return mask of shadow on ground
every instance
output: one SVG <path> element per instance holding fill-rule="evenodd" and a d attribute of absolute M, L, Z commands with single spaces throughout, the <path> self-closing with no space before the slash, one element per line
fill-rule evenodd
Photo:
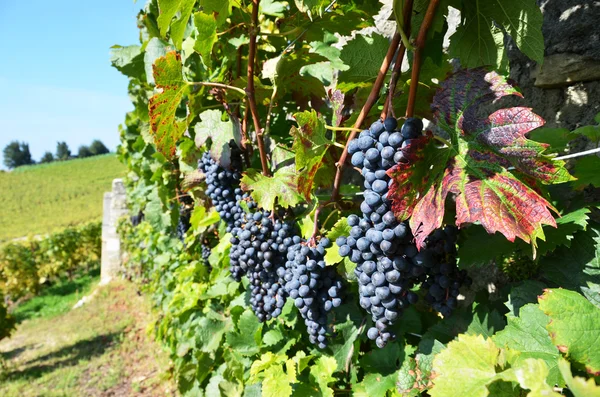
<path fill-rule="evenodd" d="M 71 345 L 66 346 L 60 349 L 35 358 L 30 361 L 26 361 L 18 364 L 21 369 L 13 369 L 9 368 L 3 375 L 5 380 L 20 379 L 36 379 L 46 373 L 54 371 L 59 368 L 76 365 L 83 360 L 88 360 L 94 357 L 102 355 L 122 339 L 123 332 L 115 332 L 104 334 L 88 339 L 81 340 Z M 28 345 L 2 354 L 2 358 L 7 359 L 17 356 L 28 348 Z"/>

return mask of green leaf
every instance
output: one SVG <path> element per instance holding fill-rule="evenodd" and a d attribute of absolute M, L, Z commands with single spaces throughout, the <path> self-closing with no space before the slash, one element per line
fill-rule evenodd
<path fill-rule="evenodd" d="M 339 87 L 342 91 L 346 92 L 356 87 L 364 85 L 366 82 L 373 81 L 379 72 L 380 64 L 387 52 L 389 45 L 389 41 L 381 35 L 375 33 L 370 36 L 358 34 L 343 47 L 340 57 L 343 62 L 347 66 L 347 70 L 340 72 L 338 79 Z"/>
<path fill-rule="evenodd" d="M 161 36 L 165 37 L 165 36 L 170 25 L 171 39 L 176 48 L 180 50 L 185 30 L 191 14 L 194 5 L 196 1 L 194 0 L 158 0 L 158 2 L 160 13 L 157 20 Z M 178 14 L 174 21 L 171 20 Z"/>
<path fill-rule="evenodd" d="M 435 356 L 446 347 L 442 343 L 436 340 L 424 340 L 419 344 L 418 352 L 414 358 L 409 356 L 404 359 L 401 367 L 398 373 L 397 387 L 400 392 L 412 396 L 420 396 L 422 392 L 430 387 L 431 373 Z"/>
<path fill-rule="evenodd" d="M 217 26 L 221 26 L 227 19 L 231 14 L 232 8 L 232 4 L 231 0 L 199 0 L 199 3 L 202 8 L 202 11 L 207 14 L 213 15 L 217 22 Z M 262 7 L 262 1 L 261 4 Z"/>
<path fill-rule="evenodd" d="M 467 12 L 466 19 L 457 28 L 456 32 L 450 37 L 450 45 L 448 49 L 449 55 L 460 60 L 461 66 L 469 68 L 486 65 L 492 65 L 494 69 L 504 73 L 508 68 L 508 59 L 504 49 L 504 33 L 498 28 L 492 25 L 492 21 L 485 15 L 478 12 L 468 11 L 477 9 L 473 6 L 464 8 Z M 479 3 L 479 0 L 471 0 L 469 1 Z"/>
<path fill-rule="evenodd" d="M 435 374 L 433 380 L 434 386 L 428 393 L 433 397 L 464 396 L 475 397 L 488 397 L 487 385 L 496 380 L 496 368 L 498 364 L 500 352 L 491 339 L 485 339 L 481 336 L 458 335 L 457 340 L 450 342 L 447 347 L 436 356 L 433 363 L 433 370 Z"/>
<path fill-rule="evenodd" d="M 212 63 L 211 55 L 213 46 L 217 41 L 217 22 L 213 17 L 202 12 L 198 12 L 194 14 L 194 23 L 198 33 L 194 45 L 194 50 L 200 54 L 204 63 L 209 67 Z"/>
<path fill-rule="evenodd" d="M 267 346 L 272 346 L 283 340 L 283 337 L 282 331 L 276 328 L 268 331 L 267 331 L 263 337 L 263 343 Z"/>
<path fill-rule="evenodd" d="M 504 257 L 514 252 L 515 248 L 515 244 L 510 242 L 500 233 L 489 234 L 481 225 L 471 225 L 460 232 L 458 244 L 458 253 L 459 263 L 462 268 L 485 265 L 500 257 Z M 480 249 L 483 245 L 487 248 L 484 250 Z"/>
<path fill-rule="evenodd" d="M 208 353 L 214 353 L 220 348 L 223 335 L 231 328 L 231 318 L 211 319 L 203 316 L 199 320 L 196 327 L 196 335 L 201 351 Z"/>
<path fill-rule="evenodd" d="M 573 377 L 569 362 L 562 358 L 560 358 L 558 362 L 558 367 L 570 391 L 574 397 L 600 397 L 600 386 L 597 386 L 593 378 L 587 379 L 580 377 Z"/>
<path fill-rule="evenodd" d="M 577 160 L 574 168 L 573 175 L 578 179 L 573 182 L 575 186 L 580 187 L 586 187 L 590 184 L 595 187 L 600 187 L 600 172 L 597 171 L 600 169 L 600 158 L 595 155 L 588 155 Z"/>
<path fill-rule="evenodd" d="M 600 227 L 594 223 L 590 223 L 586 231 L 581 231 L 576 233 L 568 248 L 564 246 L 558 248 L 553 252 L 540 260 L 540 269 L 543 276 L 548 280 L 558 286 L 574 290 L 578 290 L 597 306 L 600 307 L 600 291 L 597 289 L 600 284 Z"/>
<path fill-rule="evenodd" d="M 463 5 L 464 15 L 460 25 L 450 39 L 449 53 L 451 57 L 459 58 L 463 67 L 473 67 L 485 65 L 494 65 L 497 70 L 505 70 L 508 65 L 504 47 L 503 32 L 495 24 L 499 25 L 512 37 L 519 48 L 524 54 L 541 64 L 544 56 L 544 43 L 541 29 L 543 20 L 541 11 L 534 0 L 516 0 L 513 5 L 510 1 L 489 0 L 469 0 Z"/>
<path fill-rule="evenodd" d="M 315 381 L 319 387 L 323 396 L 329 397 L 333 397 L 333 390 L 327 386 L 328 384 L 335 381 L 335 378 L 331 375 L 336 371 L 337 365 L 335 358 L 327 356 L 321 356 L 310 369 L 310 375 Z"/>
<path fill-rule="evenodd" d="M 160 39 L 155 37 L 150 40 L 146 46 L 144 53 L 144 68 L 148 85 L 149 84 L 155 84 L 155 80 L 153 72 L 154 64 L 157 59 L 165 56 L 168 52 L 176 50 L 174 47 L 169 45 Z"/>
<path fill-rule="evenodd" d="M 359 391 L 365 392 L 367 396 L 385 396 L 387 391 L 395 388 L 395 384 L 397 377 L 396 373 L 399 363 L 406 358 L 406 354 L 404 346 L 400 347 L 400 343 L 388 344 L 385 348 L 374 350 L 364 356 L 360 362 L 365 372 L 365 376 L 361 383 L 357 385 Z"/>
<path fill-rule="evenodd" d="M 144 58 L 144 54 L 142 51 L 140 46 L 134 45 L 124 47 L 122 46 L 116 45 L 111 47 L 110 56 L 111 54 L 111 64 L 123 74 L 129 77 L 137 79 L 141 81 L 145 71 Z"/>
<path fill-rule="evenodd" d="M 299 11 L 303 13 L 307 13 L 311 19 L 316 16 L 320 16 L 325 7 L 329 4 L 329 0 L 294 0 L 294 2 Z"/>
<path fill-rule="evenodd" d="M 195 142 L 197 147 L 203 146 L 208 139 L 211 138 L 210 156 L 223 167 L 228 168 L 231 162 L 231 151 L 230 142 L 235 139 L 234 132 L 235 126 L 233 120 L 226 121 L 222 121 L 223 113 L 219 110 L 211 109 L 203 112 L 199 115 L 200 121 L 195 126 Z"/>
<path fill-rule="evenodd" d="M 545 241 L 541 241 L 538 247 L 538 254 L 541 256 L 549 252 L 554 251 L 557 247 L 562 246 L 570 247 L 573 239 L 576 232 L 586 230 L 589 218 L 587 214 L 591 211 L 587 208 L 581 208 L 569 213 L 568 213 L 557 219 L 557 228 L 545 228 Z"/>
<path fill-rule="evenodd" d="M 340 337 L 330 344 L 330 348 L 337 363 L 337 371 L 345 371 L 347 364 L 352 363 L 351 359 L 358 355 L 359 350 L 356 342 L 359 335 L 359 328 L 363 315 L 358 307 L 354 305 L 349 304 L 343 306 L 336 310 L 335 317 L 336 320 L 334 326 L 335 335 Z"/>
<path fill-rule="evenodd" d="M 336 239 L 341 236 L 349 236 L 350 231 L 351 227 L 347 224 L 347 218 L 340 218 L 334 225 L 331 230 L 327 234 L 327 238 L 333 243 L 330 247 L 326 249 L 325 257 L 324 258 L 327 265 L 333 265 L 338 263 L 342 261 L 343 257 L 338 254 L 339 248 L 335 242 Z"/>
<path fill-rule="evenodd" d="M 525 280 L 512 288 L 509 294 L 508 300 L 505 304 L 509 309 L 512 316 L 519 316 L 520 310 L 522 307 L 530 303 L 537 303 L 538 296 L 542 294 L 546 285 L 540 282 L 532 280 Z"/>
<path fill-rule="evenodd" d="M 251 310 L 246 310 L 240 317 L 237 324 L 237 332 L 231 332 L 227 333 L 226 338 L 228 345 L 242 355 L 249 356 L 256 354 L 260 351 L 260 334 L 262 329 L 262 325 L 258 320 Z"/>
<path fill-rule="evenodd" d="M 149 110 L 151 129 L 151 133 L 158 151 L 168 157 L 174 156 L 176 151 L 176 144 L 183 134 L 187 126 L 186 120 L 177 120 L 176 116 L 176 112 L 184 95 L 189 92 L 189 85 L 183 80 L 181 57 L 175 52 L 168 52 L 165 57 L 158 58 L 153 66 L 153 72 L 157 89 L 162 90 L 150 98 L 149 103 Z"/>
<path fill-rule="evenodd" d="M 287 6 L 286 2 L 275 0 L 262 0 L 260 3 L 260 13 L 272 16 L 279 17 L 285 17 L 285 11 L 287 10 Z"/>
<path fill-rule="evenodd" d="M 219 214 L 213 209 L 207 214 L 205 207 L 198 205 L 193 209 L 190 220 L 190 224 L 195 236 L 203 233 L 212 225 L 216 223 L 220 220 Z"/>
<path fill-rule="evenodd" d="M 557 153 L 561 153 L 565 151 L 570 141 L 571 141 L 577 137 L 576 135 L 565 128 L 556 128 L 542 127 L 533 131 L 529 134 L 529 138 L 535 141 L 548 144 L 548 152 Z"/>
<path fill-rule="evenodd" d="M 549 370 L 547 380 L 549 384 L 553 384 L 564 385 L 556 364 L 560 353 L 553 343 L 546 328 L 550 319 L 540 309 L 537 305 L 531 304 L 527 304 L 521 308 L 519 317 L 509 316 L 506 328 L 493 336 L 493 340 L 499 348 L 507 348 L 517 351 L 518 355 L 512 364 L 517 365 L 528 359 L 540 359 L 545 362 Z"/>
<path fill-rule="evenodd" d="M 582 296 L 575 292 L 562 289 L 548 289 L 539 299 L 539 307 L 551 320 L 547 327 L 553 342 L 557 345 L 560 351 L 566 354 L 572 359 L 584 365 L 588 372 L 596 376 L 600 375 L 600 352 L 597 347 L 598 337 L 598 331 L 600 327 L 600 308 L 595 306 Z"/>
<path fill-rule="evenodd" d="M 249 169 L 244 173 L 240 184 L 243 190 L 247 191 L 251 191 L 251 195 L 260 207 L 268 211 L 273 211 L 275 208 L 275 203 L 283 208 L 293 207 L 302 201 L 302 197 L 299 194 L 297 188 L 297 177 L 293 168 L 285 167 L 276 171 L 274 175 L 270 177 L 265 176 L 254 169 Z"/>
<path fill-rule="evenodd" d="M 530 390 L 527 396 L 530 397 L 543 397 L 547 396 L 554 397 L 559 397 L 563 395 L 555 392 L 554 392 L 552 387 L 544 380 L 548 378 L 548 368 L 545 362 L 540 359 L 532 359 L 530 358 L 517 363 L 513 363 L 511 368 L 499 374 L 502 379 L 518 383 L 522 388 Z"/>
<path fill-rule="evenodd" d="M 286 397 L 292 395 L 292 388 L 290 384 L 290 380 L 287 374 L 279 367 L 274 366 L 267 369 L 264 374 L 264 378 L 262 382 L 263 388 L 263 397 Z"/>
<path fill-rule="evenodd" d="M 600 125 L 587 125 L 589 126 L 584 126 L 576 129 L 571 133 L 577 136 L 578 135 L 582 135 L 588 138 L 592 142 L 596 144 L 597 147 L 600 142 Z"/>

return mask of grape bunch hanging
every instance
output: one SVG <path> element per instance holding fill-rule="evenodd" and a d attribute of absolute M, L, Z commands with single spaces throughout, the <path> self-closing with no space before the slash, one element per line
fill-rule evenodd
<path fill-rule="evenodd" d="M 242 166 L 240 158 L 232 155 L 232 169 L 224 169 L 206 152 L 199 162 L 199 168 L 206 176 L 207 194 L 227 226 L 227 231 L 231 232 L 230 271 L 233 278 L 239 282 L 246 275 L 250 283 L 250 304 L 259 321 L 267 321 L 280 315 L 288 297 L 292 298 L 305 322 L 310 342 L 324 349 L 327 344 L 327 313 L 342 303 L 342 281 L 333 268 L 325 268 L 324 256 L 325 250 L 331 243 L 325 237 L 314 246 L 300 236 L 298 230 L 292 222 L 284 221 L 276 214 L 260 209 L 248 194 L 241 191 L 239 184 Z M 250 212 L 245 212 L 243 207 L 247 208 Z"/>
<path fill-rule="evenodd" d="M 359 284 L 359 305 L 372 315 L 374 326 L 367 330 L 368 339 L 375 340 L 378 347 L 383 347 L 396 336 L 388 328 L 397 321 L 408 306 L 417 302 L 420 296 L 413 290 L 419 285 L 427 291 L 425 299 L 437 311 L 447 317 L 455 307 L 461 285 L 471 283 L 465 272 L 457 269 L 455 255 L 456 230 L 451 226 L 437 231 L 428 238 L 425 247 L 418 251 L 407 223 L 398 221 L 391 209 L 391 203 L 388 199 L 388 191 L 392 182 L 387 172 L 394 164 L 407 161 L 405 150 L 411 144 L 411 140 L 421 136 L 423 125 L 421 120 L 409 117 L 398 131 L 396 119 L 388 118 L 385 122 L 377 121 L 367 130 L 362 131 L 348 146 L 352 165 L 361 169 L 364 180 L 363 201 L 360 206 L 361 216 L 352 214 L 347 218 L 350 229 L 349 236 L 339 237 L 336 241 L 341 256 L 347 257 L 357 265 L 355 271 Z"/>

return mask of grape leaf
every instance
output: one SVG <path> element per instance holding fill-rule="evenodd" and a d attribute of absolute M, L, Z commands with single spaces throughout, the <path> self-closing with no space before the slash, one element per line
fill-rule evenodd
<path fill-rule="evenodd" d="M 212 14 L 215 18 L 218 26 L 222 25 L 227 19 L 230 15 L 232 10 L 232 5 L 230 0 L 199 0 L 199 3 L 202 8 L 202 11 L 207 14 Z M 261 8 L 263 5 L 261 2 Z"/>
<path fill-rule="evenodd" d="M 127 46 L 123 47 L 123 46 L 116 45 L 111 47 L 111 64 L 124 75 L 141 80 L 144 73 L 144 54 L 140 46 L 136 45 Z"/>
<path fill-rule="evenodd" d="M 597 224 L 591 222 L 586 231 L 581 231 L 575 234 L 573 239 L 569 247 L 563 246 L 558 248 L 553 252 L 540 260 L 540 269 L 543 276 L 548 280 L 558 286 L 574 290 L 578 290 L 597 306 L 600 307 L 600 291 L 598 287 L 600 284 L 600 230 Z"/>
<path fill-rule="evenodd" d="M 595 376 L 600 375 L 600 352 L 597 348 L 600 334 L 600 309 L 576 292 L 562 289 L 547 289 L 539 299 L 540 309 L 551 319 L 547 327 L 553 342 L 557 345 L 560 351 L 567 354 L 570 358 L 585 365 L 588 372 Z"/>
<path fill-rule="evenodd" d="M 434 357 L 445 347 L 442 343 L 436 340 L 424 340 L 419 346 L 418 351 L 414 357 L 406 357 L 398 373 L 398 383 L 397 381 L 398 390 L 404 394 L 402 395 L 419 396 L 424 391 L 432 385 L 431 380 L 431 373 Z"/>
<path fill-rule="evenodd" d="M 535 0 L 517 0 L 512 5 L 510 1 L 490 0 L 468 0 L 463 6 L 464 14 L 461 22 L 456 31 L 450 38 L 449 54 L 453 57 L 459 58 L 463 67 L 472 67 L 486 65 L 494 65 L 497 70 L 504 70 L 508 65 L 507 59 L 504 49 L 504 30 L 512 37 L 519 48 L 524 54 L 541 64 L 544 56 L 544 42 L 541 29 L 543 20 L 542 13 Z"/>
<path fill-rule="evenodd" d="M 385 348 L 374 350 L 364 356 L 361 360 L 361 364 L 366 373 L 362 381 L 356 385 L 358 391 L 363 392 L 368 396 L 385 396 L 387 391 L 394 389 L 397 378 L 396 372 L 400 361 L 403 361 L 407 355 L 404 346 L 396 343 L 392 344 L 390 343 Z M 412 354 L 412 347 L 410 347 Z"/>
<path fill-rule="evenodd" d="M 504 305 L 509 309 L 512 316 L 519 316 L 520 308 L 530 303 L 537 303 L 537 297 L 542 294 L 546 284 L 532 280 L 525 280 L 512 288 L 509 294 L 508 300 Z"/>
<path fill-rule="evenodd" d="M 222 111 L 211 109 L 203 112 L 199 115 L 200 121 L 194 126 L 195 132 L 195 143 L 197 147 L 203 146 L 209 137 L 212 142 L 210 149 L 210 156 L 223 167 L 228 168 L 231 162 L 231 151 L 230 142 L 235 139 L 234 131 L 235 127 L 233 120 L 226 121 L 222 121 Z"/>
<path fill-rule="evenodd" d="M 295 162 L 298 180 L 298 191 L 303 194 L 306 200 L 309 200 L 312 192 L 315 177 L 320 168 L 324 166 L 324 157 L 329 147 L 333 142 L 326 137 L 325 121 L 313 110 L 300 113 L 296 113 L 294 116 L 298 124 L 298 128 L 292 127 L 290 134 L 294 139 L 292 149 L 295 153 Z"/>
<path fill-rule="evenodd" d="M 432 397 L 441 396 L 457 396 L 461 395 L 473 397 L 484 397 L 488 395 L 486 385 L 496 379 L 496 365 L 498 364 L 500 352 L 491 339 L 485 339 L 481 336 L 459 335 L 457 340 L 451 342 L 434 358 L 433 369 L 435 376 L 433 380 L 434 385 L 429 392 Z M 462 380 L 457 383 L 457 379 Z"/>
<path fill-rule="evenodd" d="M 560 358 L 558 362 L 558 367 L 571 393 L 576 397 L 600 397 L 600 386 L 597 386 L 594 379 L 587 379 L 580 377 L 573 377 L 569 362 L 562 358 Z"/>
<path fill-rule="evenodd" d="M 545 362 L 549 370 L 549 374 L 547 378 L 548 383 L 553 384 L 564 385 L 556 365 L 560 353 L 553 343 L 546 329 L 549 320 L 548 316 L 543 313 L 537 305 L 531 304 L 527 304 L 520 309 L 519 317 L 512 316 L 508 316 L 508 325 L 501 331 L 494 335 L 492 339 L 498 347 L 512 349 L 518 352 L 514 362 L 518 365 L 522 361 L 530 358 L 541 359 Z"/>
<path fill-rule="evenodd" d="M 288 375 L 279 367 L 274 366 L 267 369 L 264 374 L 264 378 L 262 382 L 263 388 L 263 396 L 276 397 L 286 397 L 292 395 L 292 388 L 290 384 L 290 380 Z"/>
<path fill-rule="evenodd" d="M 517 237 L 532 245 L 535 253 L 536 238 L 544 239 L 543 224 L 557 226 L 550 211 L 555 209 L 546 199 L 507 170 L 511 166 L 527 176 L 548 184 L 572 180 L 562 161 L 554 161 L 542 154 L 548 145 L 526 139 L 525 135 L 545 122 L 528 108 L 517 107 L 497 110 L 487 117 L 479 116 L 480 107 L 507 95 L 521 95 L 502 77 L 494 72 L 487 72 L 481 68 L 460 71 L 449 77 L 435 96 L 432 106 L 435 121 L 450 137 L 449 146 L 440 148 L 431 134 L 413 140 L 405 151 L 409 163 L 399 163 L 387 172 L 393 180 L 388 197 L 392 200 L 392 208 L 400 220 L 409 219 L 418 249 L 422 247 L 427 236 L 442 225 L 448 193 L 456 195 L 456 224 L 459 226 L 478 222 L 491 234 L 499 231 L 511 242 Z"/>
<path fill-rule="evenodd" d="M 375 33 L 370 36 L 357 34 L 355 38 L 349 41 L 342 50 L 340 57 L 343 62 L 347 66 L 346 70 L 340 72 L 338 79 L 338 88 L 344 92 L 363 85 L 367 82 L 374 80 L 379 71 L 380 65 L 380 61 L 385 57 L 389 45 L 389 41 L 381 35 Z"/>
<path fill-rule="evenodd" d="M 208 66 L 210 66 L 212 62 L 211 54 L 213 46 L 217 41 L 217 22 L 213 17 L 202 12 L 198 12 L 194 14 L 194 23 L 198 33 L 194 45 L 194 50 L 200 54 L 204 63 Z"/>
<path fill-rule="evenodd" d="M 546 240 L 541 242 L 538 248 L 538 253 L 542 256 L 549 252 L 554 251 L 557 247 L 562 246 L 570 247 L 573 239 L 576 232 L 586 229 L 589 219 L 588 215 L 590 211 L 588 208 L 581 208 L 569 213 L 568 213 L 557 219 L 557 227 L 545 230 L 545 234 Z"/>
<path fill-rule="evenodd" d="M 277 96 L 280 97 L 289 92 L 297 94 L 304 97 L 314 95 L 321 97 L 325 94 L 323 84 L 316 78 L 309 75 L 301 75 L 300 71 L 303 67 L 321 62 L 327 61 L 327 58 L 315 53 L 310 53 L 308 48 L 302 48 L 290 54 L 285 54 L 279 57 L 268 60 L 263 67 L 263 78 L 270 78 L 277 88 Z"/>
<path fill-rule="evenodd" d="M 160 11 L 157 21 L 161 36 L 165 37 L 165 36 L 170 25 L 171 40 L 177 49 L 181 49 L 181 46 L 185 30 L 196 0 L 158 0 L 158 3 Z M 176 17 L 174 21 L 172 21 L 173 17 Z"/>
<path fill-rule="evenodd" d="M 182 71 L 182 65 L 180 55 L 175 52 L 168 52 L 165 57 L 158 58 L 153 66 L 153 73 L 156 86 L 161 92 L 151 97 L 148 104 L 151 128 L 151 133 L 158 151 L 168 157 L 174 156 L 176 149 L 176 143 L 183 134 L 187 126 L 186 120 L 177 120 L 176 116 L 176 112 L 184 95 L 188 94 L 189 86 L 185 80 L 184 82 Z"/>
<path fill-rule="evenodd" d="M 333 397 L 333 390 L 327 386 L 328 384 L 335 381 L 335 378 L 331 375 L 336 371 L 337 365 L 335 358 L 327 356 L 321 356 L 310 369 L 310 375 L 315 381 L 319 387 L 323 396 L 329 397 Z"/>
<path fill-rule="evenodd" d="M 153 73 L 154 64 L 158 58 L 166 56 L 167 53 L 176 49 L 173 46 L 169 45 L 160 39 L 154 36 L 147 44 L 144 53 L 144 67 L 146 78 L 148 84 L 155 84 L 155 79 Z"/>
<path fill-rule="evenodd" d="M 200 317 L 196 327 L 196 337 L 199 343 L 200 350 L 207 353 L 214 353 L 219 349 L 223 335 L 231 328 L 231 322 L 230 318 L 216 319 L 210 319 L 207 317 Z"/>
<path fill-rule="evenodd" d="M 260 351 L 261 341 L 261 335 L 262 325 L 258 320 L 251 310 L 246 310 L 240 317 L 237 324 L 237 332 L 230 332 L 226 334 L 226 339 L 229 346 L 240 354 L 246 356 L 250 356 L 256 354 Z"/>
<path fill-rule="evenodd" d="M 335 242 L 336 239 L 341 236 L 349 236 L 350 231 L 351 227 L 347 224 L 347 218 L 340 218 L 334 225 L 331 230 L 327 234 L 327 238 L 333 243 L 330 247 L 326 249 L 326 253 L 324 258 L 327 265 L 333 265 L 342 261 L 344 259 L 339 254 L 339 248 Z"/>
<path fill-rule="evenodd" d="M 213 209 L 207 213 L 206 208 L 200 205 L 196 205 L 193 210 L 190 219 L 190 224 L 192 228 L 194 235 L 198 236 L 206 231 L 208 227 L 215 223 L 219 221 L 220 218 L 218 212 Z"/>
<path fill-rule="evenodd" d="M 248 169 L 243 175 L 240 185 L 244 191 L 251 191 L 251 195 L 260 207 L 268 211 L 273 211 L 276 204 L 284 208 L 293 207 L 302 201 L 302 198 L 298 192 L 297 187 L 297 176 L 293 167 L 283 167 L 276 171 L 274 175 L 269 177 L 263 175 L 258 171 L 254 169 Z"/>
<path fill-rule="evenodd" d="M 266 346 L 271 346 L 276 344 L 281 341 L 284 337 L 279 329 L 275 328 L 268 331 L 267 331 L 263 337 L 263 341 Z"/>
<path fill-rule="evenodd" d="M 590 184 L 595 187 L 600 187 L 600 172 L 597 171 L 600 170 L 600 158 L 594 155 L 583 157 L 576 161 L 573 173 L 577 180 L 573 183 L 578 187 L 586 187 Z"/>

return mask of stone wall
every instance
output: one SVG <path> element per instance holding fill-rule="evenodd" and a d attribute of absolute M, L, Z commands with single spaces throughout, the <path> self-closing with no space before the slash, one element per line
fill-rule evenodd
<path fill-rule="evenodd" d="M 101 284 L 105 284 L 119 275 L 122 263 L 121 258 L 120 239 L 117 230 L 118 220 L 123 216 L 128 214 L 126 202 L 126 191 L 122 179 L 114 179 L 112 183 L 112 192 L 108 192 L 104 194 L 102 233 L 101 275 Z"/>
<path fill-rule="evenodd" d="M 518 102 L 531 107 L 546 120 L 548 127 L 563 127 L 571 130 L 583 125 L 594 124 L 593 117 L 600 112 L 600 1 L 582 0 L 537 0 L 543 12 L 543 32 L 545 44 L 544 63 L 540 65 L 524 56 L 513 43 L 508 42 L 511 75 L 523 92 L 525 99 Z"/>

